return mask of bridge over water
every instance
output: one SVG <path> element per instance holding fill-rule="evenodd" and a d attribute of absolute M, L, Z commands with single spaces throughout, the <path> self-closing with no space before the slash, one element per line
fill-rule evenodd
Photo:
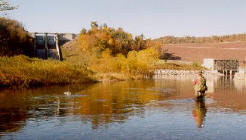
<path fill-rule="evenodd" d="M 238 72 L 239 68 L 239 61 L 235 59 L 211 59 L 208 58 L 203 60 L 203 66 L 210 70 L 219 72 L 227 76 L 229 75 L 232 76 L 237 72 Z"/>
<path fill-rule="evenodd" d="M 77 36 L 77 34 L 69 33 L 48 33 L 40 32 L 36 32 L 34 33 L 30 33 L 30 34 L 34 39 L 34 43 L 33 41 L 34 47 L 34 56 L 39 58 L 46 59 L 51 58 L 59 60 L 62 60 L 62 54 L 61 49 L 60 47 L 67 42 L 72 40 L 76 38 Z"/>

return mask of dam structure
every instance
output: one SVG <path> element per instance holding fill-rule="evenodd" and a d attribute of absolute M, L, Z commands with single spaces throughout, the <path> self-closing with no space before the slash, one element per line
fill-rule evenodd
<path fill-rule="evenodd" d="M 50 58 L 62 61 L 63 59 L 62 57 L 61 46 L 67 42 L 74 40 L 78 35 L 77 34 L 69 33 L 52 33 L 40 32 L 37 32 L 33 33 L 29 33 L 33 38 L 33 51 L 34 49 L 33 56 L 35 57 L 43 59 L 47 59 Z"/>

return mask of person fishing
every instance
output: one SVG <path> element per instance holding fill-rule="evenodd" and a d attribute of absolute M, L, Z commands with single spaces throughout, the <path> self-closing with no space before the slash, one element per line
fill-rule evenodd
<path fill-rule="evenodd" d="M 193 79 L 193 83 L 195 92 L 195 95 L 197 99 L 199 98 L 203 98 L 205 95 L 205 93 L 207 90 L 206 80 L 204 76 L 203 77 L 203 72 L 201 71 L 199 71 L 197 75 L 197 77 L 194 81 Z"/>

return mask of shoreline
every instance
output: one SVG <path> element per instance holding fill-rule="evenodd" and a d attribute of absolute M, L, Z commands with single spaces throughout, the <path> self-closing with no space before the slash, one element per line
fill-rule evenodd
<path fill-rule="evenodd" d="M 177 77 L 184 78 L 194 78 L 196 77 L 196 73 L 200 71 L 198 70 L 177 70 L 163 69 L 159 69 L 155 71 L 154 76 L 155 79 L 168 78 L 179 78 Z M 205 70 L 203 75 L 206 77 L 219 77 L 224 75 L 218 72 L 214 71 Z"/>
<path fill-rule="evenodd" d="M 142 76 L 136 75 L 135 77 L 131 77 L 124 75 L 126 74 L 114 73 L 110 73 L 96 74 L 93 79 L 96 79 L 94 80 L 86 81 L 82 82 L 62 83 L 42 84 L 34 84 L 26 86 L 22 86 L 25 84 L 23 83 L 19 83 L 19 85 L 8 85 L 10 86 L 2 85 L 0 83 L 0 89 L 19 89 L 23 88 L 27 89 L 44 87 L 55 86 L 73 85 L 84 84 L 106 83 L 109 82 L 117 82 L 131 80 L 151 79 L 155 80 L 166 79 L 166 78 L 171 79 L 191 79 L 196 77 L 196 73 L 200 70 L 179 70 L 163 69 L 159 69 L 155 71 L 151 77 L 147 76 Z M 223 76 L 223 75 L 217 72 L 217 73 L 213 71 L 204 71 L 204 76 L 207 78 L 218 77 Z"/>

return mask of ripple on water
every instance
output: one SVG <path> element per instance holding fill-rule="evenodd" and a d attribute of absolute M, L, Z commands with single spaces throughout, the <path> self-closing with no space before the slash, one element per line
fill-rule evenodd
<path fill-rule="evenodd" d="M 134 90 L 141 91 L 151 91 L 156 92 L 167 93 L 171 93 L 177 91 L 175 89 L 171 88 L 125 88 L 127 89 L 132 90 L 136 91 Z M 136 93 L 134 92 L 128 92 L 131 93 Z"/>
<path fill-rule="evenodd" d="M 166 100 L 162 101 L 163 103 L 174 104 L 189 104 L 194 103 L 194 99 L 192 98 L 187 98 L 185 99 L 178 99 L 170 100 Z"/>

